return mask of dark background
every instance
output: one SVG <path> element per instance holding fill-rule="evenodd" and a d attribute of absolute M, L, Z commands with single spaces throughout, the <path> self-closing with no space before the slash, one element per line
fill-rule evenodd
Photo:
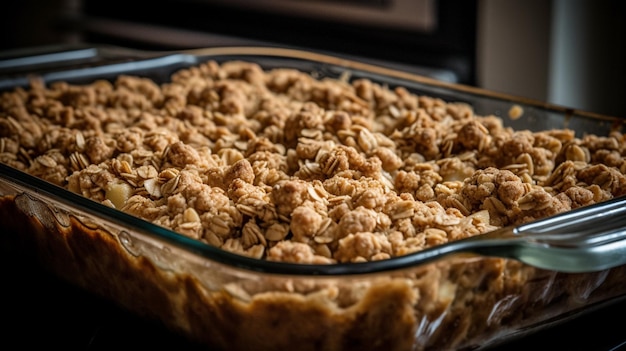
<path fill-rule="evenodd" d="M 0 24 L 0 51 L 24 47 L 68 43 L 109 44 L 149 50 L 171 50 L 214 46 L 264 44 L 295 47 L 378 60 L 386 64 L 414 68 L 419 73 L 433 73 L 435 77 L 538 100 L 613 116 L 626 117 L 626 20 L 626 2 L 619 0 L 273 0 L 88 0 L 21 0 L 12 4 Z M 403 28 L 391 25 L 352 21 L 349 13 L 342 17 L 327 16 L 314 16 L 303 11 L 281 12 L 258 4 L 310 3 L 348 6 L 378 10 L 381 15 L 388 14 L 393 5 L 407 1 L 429 2 L 434 10 L 434 28 L 426 29 L 417 27 Z"/>

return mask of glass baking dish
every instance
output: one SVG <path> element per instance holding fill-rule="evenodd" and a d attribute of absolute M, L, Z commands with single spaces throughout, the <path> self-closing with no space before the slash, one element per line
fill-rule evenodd
<path fill-rule="evenodd" d="M 287 349 L 310 350 L 449 350 L 486 348 L 527 333 L 543 329 L 587 311 L 619 300 L 626 296 L 626 266 L 589 273 L 565 273 L 539 269 L 509 259 L 462 255 L 451 255 L 408 266 L 393 258 L 374 262 L 318 265 L 275 262 L 247 257 L 222 250 L 91 200 L 0 163 L 0 207 L 2 215 L 2 249 L 18 263 L 37 262 L 46 270 L 92 293 L 110 300 L 140 316 L 159 321 L 172 330 L 213 349 L 226 350 L 268 350 Z M 5 74 L 0 80 L 0 89 L 26 88 L 34 74 L 47 83 L 62 82 L 82 84 L 102 79 L 113 80 L 120 75 L 135 75 L 166 83 L 176 71 L 211 60 L 222 62 L 235 60 L 252 61 L 265 69 L 292 68 L 309 73 L 314 77 L 347 80 L 366 78 L 390 87 L 403 86 L 413 93 L 471 105 L 477 115 L 494 115 L 500 117 L 505 125 L 515 129 L 544 130 L 569 128 L 581 134 L 590 133 L 603 136 L 623 131 L 624 120 L 435 80 L 413 74 L 333 56 L 298 50 L 262 47 L 222 47 L 167 53 L 127 52 L 102 48 L 94 54 L 105 52 L 104 59 L 68 64 L 51 63 L 36 67 L 23 74 Z"/>

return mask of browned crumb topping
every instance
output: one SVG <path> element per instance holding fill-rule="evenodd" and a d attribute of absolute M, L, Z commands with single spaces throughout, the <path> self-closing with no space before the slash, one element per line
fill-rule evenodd
<path fill-rule="evenodd" d="M 467 105 L 414 94 L 401 87 L 392 89 L 368 80 L 317 80 L 305 73 L 290 69 L 263 70 L 254 63 L 236 61 L 220 64 L 211 61 L 176 73 L 170 82 L 159 85 L 145 78 L 121 76 L 114 82 L 98 81 L 84 86 L 56 83 L 46 86 L 34 80 L 30 88 L 3 93 L 0 99 L 0 161 L 105 204 L 234 253 L 270 260 L 306 263 L 327 263 L 381 260 L 485 232 L 501 226 L 521 223 L 626 194 L 626 144 L 623 134 L 577 137 L 572 130 L 529 131 L 506 128 L 496 116 L 479 116 Z"/>

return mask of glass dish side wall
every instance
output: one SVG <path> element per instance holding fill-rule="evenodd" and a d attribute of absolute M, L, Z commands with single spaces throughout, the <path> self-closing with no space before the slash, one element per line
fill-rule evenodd
<path fill-rule="evenodd" d="M 84 213 L 78 208 L 68 208 L 57 200 L 42 195 L 39 191 L 2 179 L 0 207 L 5 215 L 2 247 L 21 252 L 14 262 L 27 264 L 34 258 L 47 270 L 86 290 L 110 300 L 144 317 L 158 320 L 170 328 L 192 339 L 220 349 L 244 350 L 251 344 L 266 350 L 302 343 L 315 349 L 320 345 L 334 346 L 339 338 L 344 350 L 360 349 L 423 350 L 483 346 L 512 337 L 517 333 L 546 327 L 558 320 L 618 297 L 624 293 L 621 281 L 626 271 L 623 267 L 591 274 L 567 274 L 538 270 L 510 260 L 474 257 L 447 257 L 437 262 L 385 274 L 327 277 L 269 274 L 241 269 L 213 261 L 141 232 L 140 228 Z M 270 331 L 259 327 L 264 325 L 273 330 L 290 330 L 296 323 L 299 328 L 279 346 L 263 336 Z M 380 334 L 362 333 L 371 329 Z M 238 338 L 224 338 L 238 333 Z"/>

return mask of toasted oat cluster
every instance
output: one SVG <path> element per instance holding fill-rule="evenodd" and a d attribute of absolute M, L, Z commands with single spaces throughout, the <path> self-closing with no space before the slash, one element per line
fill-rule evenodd
<path fill-rule="evenodd" d="M 31 87 L 3 93 L 0 99 L 0 161 L 100 202 L 226 250 L 256 258 L 287 262 L 324 264 L 388 259 L 511 224 L 518 224 L 626 194 L 626 141 L 623 134 L 578 136 L 569 129 L 535 132 L 506 128 L 498 117 L 476 115 L 470 106 L 412 93 L 403 87 L 390 88 L 366 79 L 316 79 L 309 74 L 290 69 L 263 70 L 255 63 L 235 61 L 220 64 L 212 61 L 175 73 L 169 83 L 159 84 L 145 78 L 121 75 L 115 82 L 98 81 L 85 85 L 31 83 Z"/>

